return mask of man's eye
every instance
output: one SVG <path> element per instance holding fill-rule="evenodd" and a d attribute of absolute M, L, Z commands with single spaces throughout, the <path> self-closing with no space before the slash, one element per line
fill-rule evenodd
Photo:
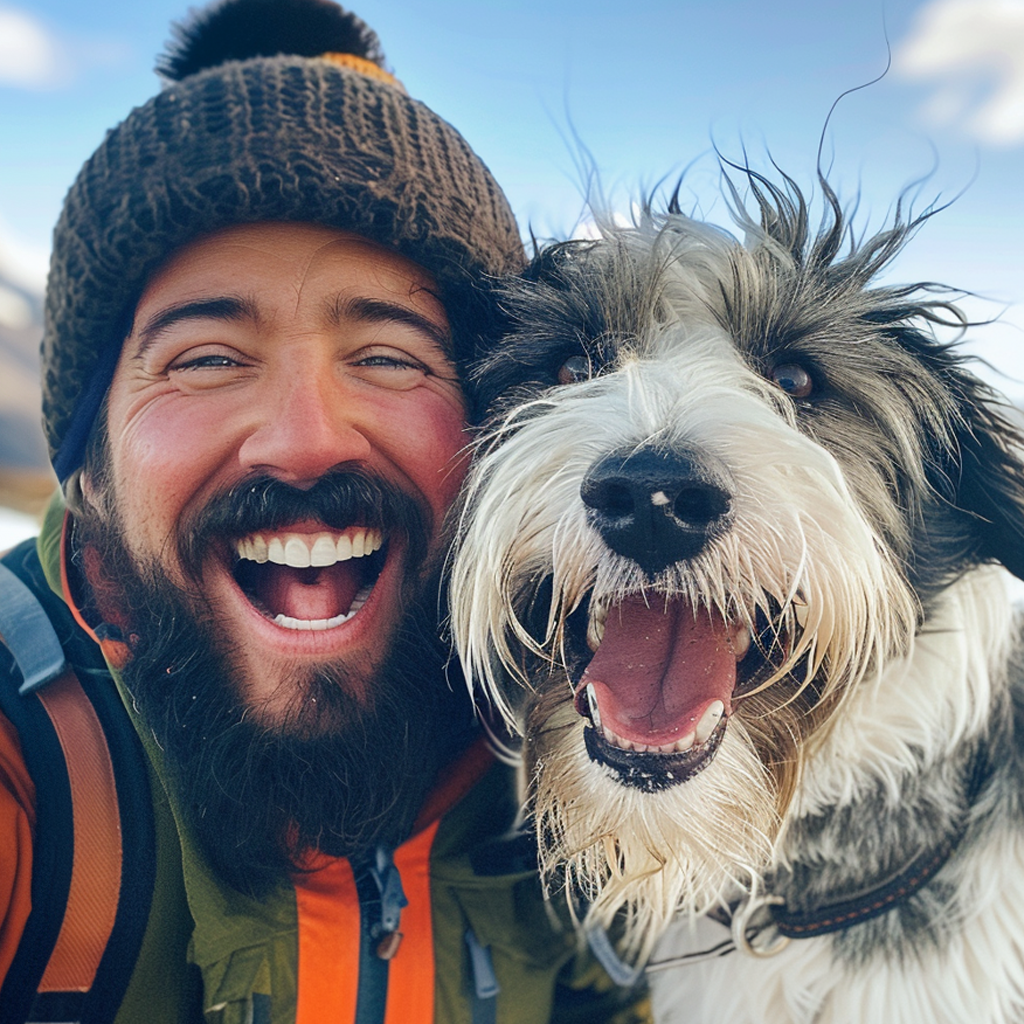
<path fill-rule="evenodd" d="M 168 371 L 174 371 L 215 368 L 226 368 L 238 366 L 238 361 L 229 356 L 221 354 L 210 354 L 183 358 L 176 360 L 168 366 Z"/>
<path fill-rule="evenodd" d="M 361 356 L 351 363 L 349 372 L 356 377 L 368 383 L 392 390 L 408 390 L 423 384 L 426 378 L 431 378 L 436 376 L 432 368 L 416 359 L 399 352 L 376 352 Z"/>
<path fill-rule="evenodd" d="M 568 358 L 560 367 L 557 374 L 558 383 L 564 385 L 582 382 L 590 379 L 592 372 L 590 360 L 584 355 L 575 355 Z"/>
<path fill-rule="evenodd" d="M 416 370 L 428 374 L 428 369 L 417 361 L 396 356 L 386 355 L 372 355 L 359 360 L 359 366 L 390 368 L 398 370 Z"/>

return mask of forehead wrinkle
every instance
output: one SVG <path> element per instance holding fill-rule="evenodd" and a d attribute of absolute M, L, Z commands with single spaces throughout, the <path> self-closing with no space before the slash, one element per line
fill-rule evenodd
<path fill-rule="evenodd" d="M 132 332 L 139 338 L 135 358 L 145 355 L 160 337 L 178 323 L 199 320 L 209 320 L 227 322 L 247 322 L 259 327 L 261 320 L 258 302 L 254 295 L 244 296 L 217 296 L 171 304 L 152 315 L 136 330 L 134 324 Z"/>

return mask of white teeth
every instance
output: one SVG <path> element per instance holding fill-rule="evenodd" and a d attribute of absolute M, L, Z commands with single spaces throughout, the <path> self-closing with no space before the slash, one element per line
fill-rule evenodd
<path fill-rule="evenodd" d="M 347 532 L 336 539 L 334 534 L 324 532 L 312 537 L 304 534 L 288 533 L 268 538 L 260 534 L 254 534 L 236 542 L 235 551 L 239 558 L 263 563 L 267 561 L 296 568 L 315 567 L 325 567 L 353 558 L 366 557 L 383 546 L 383 535 L 379 530 L 360 529 Z"/>
<path fill-rule="evenodd" d="M 591 651 L 596 652 L 603 638 L 605 627 L 610 606 L 602 601 L 594 599 L 591 605 L 587 631 L 587 644 Z"/>
<path fill-rule="evenodd" d="M 285 565 L 296 568 L 307 568 L 310 564 L 310 549 L 303 540 L 293 535 L 287 538 L 284 545 Z"/>
<path fill-rule="evenodd" d="M 682 739 L 671 744 L 651 745 L 630 741 L 619 736 L 609 729 L 605 728 L 600 728 L 601 735 L 608 743 L 622 750 L 663 754 L 685 753 L 693 747 L 695 742 L 695 733 L 691 732 Z"/>
<path fill-rule="evenodd" d="M 651 745 L 630 741 L 619 736 L 610 729 L 601 726 L 596 701 L 592 696 L 592 685 L 588 684 L 586 692 L 587 699 L 595 725 L 605 740 L 621 750 L 662 754 L 671 754 L 684 753 L 705 742 L 717 726 L 725 711 L 724 703 L 720 700 L 713 701 L 704 712 L 696 728 L 678 741 L 669 744 Z"/>
<path fill-rule="evenodd" d="M 350 607 L 349 616 L 354 614 L 363 607 L 372 590 L 372 584 L 365 586 L 358 591 L 355 596 Z"/>
<path fill-rule="evenodd" d="M 325 533 L 318 535 L 310 552 L 310 565 L 320 567 L 332 565 L 337 561 L 337 546 L 331 535 Z"/>
<path fill-rule="evenodd" d="M 674 745 L 672 752 L 677 752 L 681 753 L 689 750 L 693 747 L 695 740 L 695 734 L 692 732 L 680 740 Z"/>
<path fill-rule="evenodd" d="M 283 614 L 277 615 L 274 619 L 275 623 L 285 628 L 302 631 L 319 631 L 334 628 L 355 616 L 355 610 L 350 610 L 350 612 L 327 619 L 309 620 L 292 618 Z"/>
<path fill-rule="evenodd" d="M 724 713 L 724 703 L 720 700 L 715 700 L 707 707 L 695 729 L 695 741 L 699 744 L 705 742 L 718 724 Z"/>
<path fill-rule="evenodd" d="M 602 726 L 600 712 L 593 683 L 588 683 L 585 693 L 590 714 L 594 727 L 600 731 Z"/>
<path fill-rule="evenodd" d="M 752 637 L 750 632 L 745 626 L 738 629 L 732 640 L 732 649 L 737 661 L 742 660 L 745 656 L 749 649 L 752 641 Z"/>

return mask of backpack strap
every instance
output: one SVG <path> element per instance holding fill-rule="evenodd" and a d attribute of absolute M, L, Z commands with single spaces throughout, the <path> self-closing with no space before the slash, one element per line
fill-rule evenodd
<path fill-rule="evenodd" d="M 66 669 L 65 655 L 55 632 L 39 602 L 25 584 L 4 565 L 0 562 L 0 635 L 19 666 L 23 680 L 19 690 L 20 695 L 33 692 L 64 673 Z"/>
<path fill-rule="evenodd" d="M 154 837 L 147 771 L 140 746 L 94 643 L 77 627 L 64 603 L 47 588 L 33 546 L 21 546 L 0 564 L 0 632 L 7 648 L 0 669 L 0 707 L 19 732 L 23 755 L 37 792 L 37 820 L 32 877 L 32 908 L 19 948 L 0 993 L 0 1020 L 11 1021 L 105 1024 L 113 1020 L 128 983 L 147 920 L 154 879 Z"/>

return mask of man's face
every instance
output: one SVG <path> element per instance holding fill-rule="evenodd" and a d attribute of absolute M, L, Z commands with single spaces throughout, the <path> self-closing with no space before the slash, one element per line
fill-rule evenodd
<path fill-rule="evenodd" d="M 261 494 L 276 482 L 307 493 L 329 473 L 350 473 L 377 483 L 407 502 L 423 523 L 418 563 L 438 561 L 442 520 L 463 478 L 464 406 L 449 352 L 447 320 L 428 273 L 395 253 L 359 237 L 310 224 L 263 223 L 229 228 L 183 248 L 148 282 L 108 393 L 108 485 L 112 490 L 124 544 L 133 561 L 156 567 L 185 593 L 196 592 L 195 613 L 208 616 L 230 663 L 237 696 L 261 723 L 273 726 L 294 713 L 296 679 L 332 664 L 343 664 L 349 695 L 358 705 L 373 705 L 372 681 L 388 650 L 407 603 L 415 539 L 388 519 L 387 502 L 377 520 L 354 500 L 341 518 L 332 510 L 259 513 Z M 182 553 L 183 536 L 213 507 L 227 508 L 199 537 L 187 560 Z M 245 517 L 225 495 L 243 499 L 252 484 Z"/>

